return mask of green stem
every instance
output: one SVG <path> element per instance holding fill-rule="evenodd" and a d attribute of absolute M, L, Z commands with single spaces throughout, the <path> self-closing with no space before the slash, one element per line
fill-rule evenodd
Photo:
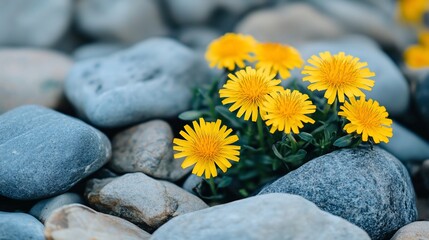
<path fill-rule="evenodd" d="M 258 136 L 259 134 L 260 147 L 263 148 L 264 148 L 264 132 L 262 119 L 259 115 L 258 117 L 257 122 Z"/>
<path fill-rule="evenodd" d="M 208 178 L 208 181 L 211 191 L 214 196 L 217 196 L 218 194 L 214 181 L 214 179 L 212 176 L 209 180 Z"/>

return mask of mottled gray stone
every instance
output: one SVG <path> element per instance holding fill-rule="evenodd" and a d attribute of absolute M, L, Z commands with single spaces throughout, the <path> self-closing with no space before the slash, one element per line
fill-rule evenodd
<path fill-rule="evenodd" d="M 30 209 L 29 214 L 37 218 L 43 223 L 47 220 L 47 218 L 51 215 L 53 211 L 65 205 L 67 205 L 75 203 L 83 204 L 84 200 L 81 196 L 75 193 L 65 193 L 58 196 L 40 201 L 37 203 Z"/>
<path fill-rule="evenodd" d="M 364 91 L 367 98 L 371 98 L 378 101 L 381 105 L 385 106 L 390 115 L 394 116 L 398 116 L 405 113 L 408 108 L 410 98 L 409 87 L 406 80 L 398 68 L 390 58 L 383 52 L 379 48 L 376 43 L 372 40 L 362 36 L 345 37 L 335 41 L 324 41 L 305 44 L 298 47 L 302 57 L 305 61 L 313 55 L 318 55 L 320 52 L 329 51 L 333 54 L 344 52 L 348 55 L 360 58 L 360 61 L 368 63 L 368 68 L 377 75 L 371 79 L 375 80 L 375 84 L 371 91 Z M 302 79 L 301 70 L 292 72 L 293 78 Z"/>
<path fill-rule="evenodd" d="M 105 57 L 122 50 L 127 47 L 125 45 L 116 43 L 94 43 L 90 44 L 84 45 L 76 49 L 73 55 L 74 60 L 79 61 L 96 58 L 103 57 Z"/>
<path fill-rule="evenodd" d="M 313 202 L 323 210 L 341 217 L 362 228 L 370 235 L 371 239 L 383 239 L 392 235 L 397 229 L 417 219 L 417 215 L 415 193 L 409 176 L 404 166 L 394 157 L 385 151 L 377 147 L 372 150 L 367 148 L 347 149 L 339 150 L 314 159 L 279 179 L 262 190 L 259 194 L 275 193 L 287 193 L 300 195 Z"/>
<path fill-rule="evenodd" d="M 112 169 L 119 173 L 123 173 L 142 172 L 153 177 L 172 181 L 176 181 L 185 175 L 190 171 L 181 168 L 181 163 L 184 161 L 173 159 L 173 147 L 172 149 L 173 134 L 170 126 L 167 122 L 160 120 L 153 120 L 139 125 L 135 126 L 117 134 L 112 141 L 113 156 L 109 164 Z"/>
<path fill-rule="evenodd" d="M 169 182 L 155 180 L 142 173 L 133 173 L 124 175 L 120 177 L 100 180 L 94 179 L 89 181 L 85 191 L 85 195 L 91 205 L 100 211 L 120 217 L 130 221 L 147 230 L 153 230 L 174 217 L 190 212 L 199 210 L 208 207 L 202 200 Z"/>
<path fill-rule="evenodd" d="M 96 59 L 79 62 L 74 66 L 66 82 L 66 95 L 79 112 L 96 125 L 104 127 L 118 127 L 142 122 L 148 119 L 173 117 L 189 108 L 192 97 L 192 89 L 203 82 L 207 82 L 210 78 L 207 63 L 188 48 L 173 40 L 164 38 L 154 38 L 143 42 L 135 46 L 102 59 Z"/>
<path fill-rule="evenodd" d="M 340 25 L 307 3 L 296 3 L 292 4 L 288 4 L 271 9 L 263 9 L 252 12 L 237 24 L 236 28 L 236 32 L 253 35 L 257 40 L 265 42 L 277 42 L 296 45 L 316 40 L 329 40 L 338 38 L 344 35 L 345 32 Z"/>
<path fill-rule="evenodd" d="M 1 68 L 0 75 L 0 108 L 0 114 L 19 106 L 27 104 L 36 104 L 45 106 L 51 108 L 55 108 L 60 106 L 62 102 L 64 81 L 72 65 L 72 61 L 66 56 L 49 50 L 18 48 L 4 48 L 0 50 L 0 64 Z"/>
<path fill-rule="evenodd" d="M 30 215 L 23 213 L 16 213 L 0 212 L 0 239 L 5 240 L 44 240 L 43 228 L 44 228 L 43 224 L 38 221 L 37 219 Z"/>
<path fill-rule="evenodd" d="M 389 143 L 381 143 L 380 146 L 392 154 L 400 160 L 404 162 L 421 162 L 429 158 L 429 145 L 426 141 L 415 134 L 397 122 L 393 122 L 392 126 L 393 132 L 393 137 L 390 138 Z"/>
<path fill-rule="evenodd" d="M 24 200 L 44 198 L 57 195 L 66 191 L 82 179 L 94 172 L 107 162 L 111 155 L 111 146 L 107 137 L 99 131 L 81 121 L 46 108 L 34 105 L 26 105 L 7 112 L 0 116 L 0 195 L 11 198 Z"/>
<path fill-rule="evenodd" d="M 45 235 L 47 240 L 74 240 L 78 239 L 85 240 L 115 240 L 119 239 L 124 240 L 146 240 L 150 238 L 150 234 L 144 231 L 133 224 L 123 219 L 113 216 L 97 212 L 85 206 L 78 204 L 70 204 L 62 207 L 53 212 L 46 222 L 45 225 Z"/>
<path fill-rule="evenodd" d="M 82 31 L 91 36 L 96 38 L 108 41 L 114 41 L 126 43 L 134 43 L 150 37 L 164 35 L 167 33 L 167 29 L 162 18 L 159 7 L 159 1 L 153 0 L 125 0 L 117 1 L 95 0 L 81 0 L 77 2 L 76 10 L 77 24 Z"/>
<path fill-rule="evenodd" d="M 48 47 L 53 45 L 64 35 L 68 28 L 71 21 L 71 17 L 73 9 L 72 0 L 40 0 L 36 1 L 18 0 L 2 0 L 0 10 L 0 45 L 29 46 Z"/>
<path fill-rule="evenodd" d="M 220 239 L 227 240 L 246 239 L 261 240 L 294 239 L 312 239 L 329 240 L 333 239 L 366 240 L 370 239 L 367 233 L 358 227 L 341 218 L 321 210 L 312 203 L 299 196 L 287 194 L 268 194 L 266 195 L 253 197 L 213 207 L 179 216 L 171 220 L 159 228 L 152 236 L 151 240 L 161 240 L 168 239 L 185 240 L 189 239 L 200 240 L 211 240 Z"/>
<path fill-rule="evenodd" d="M 397 231 L 395 235 L 390 239 L 392 240 L 428 240 L 429 238 L 429 222 L 427 221 L 419 221 L 408 224 Z"/>
<path fill-rule="evenodd" d="M 184 189 L 189 192 L 193 194 L 196 194 L 194 190 L 194 188 L 195 188 L 202 183 L 203 180 L 202 177 L 198 177 L 197 175 L 193 174 L 192 174 L 188 176 L 188 177 L 185 181 L 182 187 Z"/>

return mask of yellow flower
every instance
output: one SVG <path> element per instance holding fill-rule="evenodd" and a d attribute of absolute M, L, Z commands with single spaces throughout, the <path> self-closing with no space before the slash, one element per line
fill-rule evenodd
<path fill-rule="evenodd" d="M 229 79 L 228 80 L 219 91 L 220 97 L 225 98 L 222 102 L 223 105 L 233 103 L 229 110 L 232 112 L 238 109 L 237 117 L 241 117 L 244 113 L 244 119 L 247 120 L 252 116 L 252 121 L 256 122 L 258 115 L 258 111 L 261 107 L 263 102 L 270 93 L 284 89 L 280 86 L 278 86 L 282 81 L 274 78 L 276 74 L 271 74 L 263 69 L 256 70 L 250 67 L 246 67 L 246 69 L 238 71 L 234 74 L 228 74 Z"/>
<path fill-rule="evenodd" d="M 424 46 L 429 47 L 429 31 L 425 30 L 427 31 L 423 31 L 419 33 L 419 43 Z"/>
<path fill-rule="evenodd" d="M 256 68 L 261 68 L 266 69 L 275 74 L 280 73 L 281 78 L 285 79 L 291 76 L 289 70 L 295 68 L 299 68 L 302 66 L 303 62 L 299 53 L 296 49 L 290 46 L 277 43 L 261 43 L 256 45 L 255 52 L 255 57 L 258 62 L 256 65 Z"/>
<path fill-rule="evenodd" d="M 309 81 L 311 84 L 307 87 L 312 91 L 317 90 L 321 91 L 326 90 L 324 97 L 328 99 L 328 104 L 332 104 L 338 95 L 339 102 L 344 102 L 346 94 L 349 98 L 355 96 L 366 96 L 360 89 L 369 90 L 374 86 L 374 81 L 368 78 L 373 77 L 376 75 L 367 68 L 367 62 L 359 62 L 360 59 L 346 54 L 342 52 L 332 56 L 330 52 L 322 52 L 318 56 L 314 55 L 307 61 L 314 66 L 305 66 L 301 74 L 308 74 L 303 79 L 303 81 Z"/>
<path fill-rule="evenodd" d="M 193 121 L 193 129 L 188 125 L 184 126 L 186 132 L 182 130 L 180 134 L 184 139 L 175 138 L 173 141 L 174 144 L 173 149 L 179 152 L 174 155 L 175 159 L 186 157 L 182 164 L 182 168 L 186 168 L 195 164 L 192 173 L 201 176 L 204 172 L 206 178 L 215 177 L 217 176 L 217 170 L 215 164 L 224 172 L 232 166 L 229 160 L 238 162 L 240 146 L 230 145 L 238 140 L 238 135 L 227 136 L 233 131 L 225 126 L 221 126 L 221 120 L 217 120 L 216 122 L 206 122 L 200 117 L 198 125 L 197 121 Z"/>
<path fill-rule="evenodd" d="M 264 107 L 263 109 L 266 114 L 263 119 L 266 120 L 267 126 L 271 126 L 270 132 L 273 133 L 277 130 L 279 131 L 283 131 L 288 134 L 292 131 L 296 134 L 299 133 L 299 128 L 304 127 L 303 123 L 312 123 L 316 122 L 305 114 L 315 113 L 316 107 L 309 99 L 309 95 L 303 94 L 296 90 L 292 91 L 290 89 L 282 90 L 283 91 L 271 93 L 270 95 L 264 103 Z"/>
<path fill-rule="evenodd" d="M 401 19 L 405 22 L 417 24 L 419 24 L 423 22 L 423 18 L 424 14 L 428 9 L 429 3 L 427 0 L 400 0 L 399 3 L 399 12 Z"/>
<path fill-rule="evenodd" d="M 362 135 L 362 141 L 367 141 L 370 136 L 376 144 L 382 142 L 388 143 L 389 139 L 388 138 L 393 136 L 392 127 L 391 129 L 392 120 L 388 118 L 388 114 L 385 107 L 380 106 L 378 102 L 371 99 L 367 101 L 362 97 L 358 100 L 352 97 L 349 102 L 346 101 L 343 106 L 339 107 L 341 111 L 337 114 L 346 118 L 351 122 L 344 126 L 344 130 L 348 133 L 356 132 Z"/>
<path fill-rule="evenodd" d="M 429 46 L 413 45 L 409 47 L 408 47 L 404 53 L 404 58 L 405 62 L 409 67 L 416 68 L 420 68 L 429 67 Z"/>
<path fill-rule="evenodd" d="M 217 66 L 220 70 L 222 68 L 226 68 L 231 71 L 235 69 L 235 65 L 241 68 L 245 67 L 244 61 L 252 61 L 251 51 L 252 52 L 257 41 L 253 37 L 246 35 L 231 33 L 227 33 L 221 37 L 212 41 L 207 50 L 205 56 L 211 67 Z"/>

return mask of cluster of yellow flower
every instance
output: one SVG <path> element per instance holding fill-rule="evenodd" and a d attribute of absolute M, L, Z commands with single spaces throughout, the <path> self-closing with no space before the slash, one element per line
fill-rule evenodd
<path fill-rule="evenodd" d="M 300 68 L 304 63 L 298 51 L 293 47 L 276 43 L 259 43 L 250 36 L 228 33 L 212 42 L 209 46 L 205 56 L 212 67 L 225 68 L 233 72 L 238 67 L 237 72 L 228 74 L 228 79 L 219 92 L 219 96 L 223 99 L 222 104 L 231 105 L 228 109 L 232 112 L 237 111 L 237 117 L 256 122 L 265 121 L 266 126 L 271 127 L 270 132 L 280 131 L 289 134 L 298 134 L 300 128 L 304 128 L 304 123 L 315 123 L 310 115 L 316 111 L 316 107 L 311 101 L 309 96 L 296 90 L 286 89 L 279 84 L 283 81 L 275 78 L 278 74 L 283 79 L 290 77 L 290 69 Z M 375 81 L 368 79 L 376 75 L 367 68 L 367 62 L 360 62 L 358 58 L 346 54 L 342 52 L 334 55 L 328 52 L 323 52 L 316 56 L 312 56 L 302 71 L 304 81 L 310 82 L 308 89 L 312 91 L 316 90 L 323 91 L 328 104 L 332 105 L 336 101 L 343 103 L 338 114 L 349 121 L 343 128 L 348 133 L 355 133 L 361 135 L 363 141 L 367 141 L 371 138 L 375 143 L 388 142 L 388 138 L 392 136 L 392 130 L 390 126 L 392 122 L 388 117 L 385 107 L 379 105 L 377 101 L 371 100 L 365 100 L 365 95 L 362 90 L 371 90 Z M 238 136 L 234 135 L 229 136 L 232 131 L 225 126 L 221 126 L 221 121 L 211 122 L 206 122 L 202 119 L 193 122 L 193 130 L 188 124 L 180 134 L 184 139 L 174 138 L 175 159 L 185 157 L 182 167 L 186 168 L 195 164 L 192 172 L 200 177 L 204 172 L 206 178 L 217 177 L 217 165 L 224 173 L 231 165 L 229 160 L 238 161 L 240 146 L 231 145 L 238 141 Z M 253 67 L 248 65 L 256 61 Z M 357 101 L 354 97 L 360 97 Z"/>
<path fill-rule="evenodd" d="M 409 46 L 406 50 L 404 54 L 404 58 L 406 63 L 409 67 L 416 68 L 425 68 L 429 67 L 429 31 L 424 31 L 419 34 L 419 43 L 415 45 Z"/>

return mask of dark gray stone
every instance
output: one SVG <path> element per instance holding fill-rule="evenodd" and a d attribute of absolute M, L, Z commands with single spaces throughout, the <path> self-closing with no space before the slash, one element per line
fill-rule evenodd
<path fill-rule="evenodd" d="M 148 119 L 174 117 L 179 113 L 188 109 L 192 98 L 192 89 L 200 83 L 210 81 L 207 63 L 191 50 L 177 42 L 173 40 L 164 38 L 154 38 L 143 42 L 135 46 L 102 59 L 89 60 L 77 63 L 73 68 L 66 82 L 66 95 L 79 112 L 96 125 L 104 127 L 117 127 L 142 122 Z"/>
<path fill-rule="evenodd" d="M 107 137 L 99 131 L 81 121 L 46 108 L 34 105 L 27 105 L 10 111 L 0 116 L 0 195 L 15 199 L 27 200 L 44 198 L 57 195 L 66 191 L 83 178 L 94 172 L 107 162 L 111 155 L 111 146 Z"/>
<path fill-rule="evenodd" d="M 37 219 L 30 215 L 23 213 L 16 213 L 0 212 L 0 240 L 45 240 L 44 233 L 44 227 L 42 223 L 40 223 Z"/>
<path fill-rule="evenodd" d="M 54 210 L 55 210 L 65 205 L 77 203 L 78 204 L 83 204 L 84 200 L 81 196 L 75 193 L 65 193 L 58 196 L 52 198 L 46 199 L 43 200 L 34 205 L 28 213 L 37 218 L 43 223 L 47 220 Z"/>
<path fill-rule="evenodd" d="M 416 101 L 417 107 L 426 124 L 429 124 L 429 74 L 427 74 L 425 78 L 420 82 L 416 88 L 415 96 L 414 96 Z"/>
<path fill-rule="evenodd" d="M 226 240 L 248 239 L 257 240 L 300 239 L 312 239 L 327 240 L 336 239 L 359 240 L 368 240 L 370 239 L 367 233 L 358 227 L 343 219 L 321 210 L 314 204 L 299 196 L 287 194 L 267 194 L 225 204 L 182 215 L 174 218 L 159 228 L 152 236 L 151 240 L 162 240 L 166 239 L 185 240 L 189 239 L 198 240 L 215 240 L 219 239 Z"/>
<path fill-rule="evenodd" d="M 339 150 L 312 160 L 296 170 L 289 173 L 263 189 L 259 194 L 276 193 L 288 193 L 300 195 L 313 202 L 323 210 L 343 218 L 367 231 L 372 239 L 383 239 L 392 235 L 399 228 L 417 219 L 417 215 L 415 194 L 409 176 L 404 166 L 394 157 L 380 148 L 369 149 L 365 148 L 357 149 L 347 149 Z"/>
<path fill-rule="evenodd" d="M 29 46 L 48 47 L 54 45 L 65 33 L 68 29 L 71 20 L 73 8 L 73 0 L 40 0 L 36 1 L 18 0 L 2 0 L 0 10 L 0 45 Z"/>

